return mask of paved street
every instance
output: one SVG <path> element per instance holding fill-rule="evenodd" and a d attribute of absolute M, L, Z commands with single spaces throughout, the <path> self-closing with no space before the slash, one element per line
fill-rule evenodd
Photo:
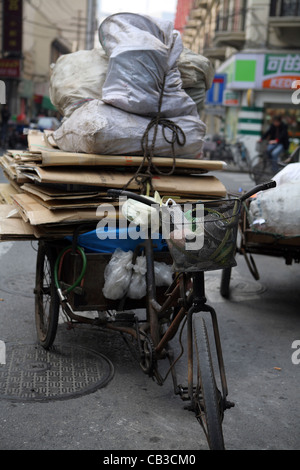
<path fill-rule="evenodd" d="M 238 266 L 232 272 L 230 300 L 223 299 L 219 293 L 220 271 L 211 272 L 206 275 L 206 293 L 209 301 L 217 310 L 229 390 L 229 399 L 235 402 L 235 407 L 225 412 L 223 428 L 226 448 L 230 450 L 300 450 L 300 415 L 299 398 L 300 364 L 292 363 L 293 343 L 300 338 L 300 267 L 298 263 L 287 267 L 283 259 L 258 255 L 255 259 L 260 275 L 260 281 L 254 281 L 242 256 L 237 255 Z M 66 344 L 73 348 L 82 347 L 102 354 L 109 358 L 114 367 L 114 376 L 106 386 L 91 393 L 64 400 L 51 400 L 44 402 L 10 400 L 0 397 L 0 450 L 116 450 L 195 451 L 207 448 L 203 433 L 193 414 L 184 409 L 184 402 L 174 395 L 170 376 L 162 388 L 142 373 L 120 336 L 106 333 L 89 326 L 70 331 L 60 322 L 56 344 Z M 12 344 L 17 345 L 21 351 L 36 342 L 33 289 L 35 272 L 36 242 L 0 243 L 0 338 L 8 347 Z M 247 175 L 234 173 L 217 174 L 230 190 L 247 189 L 253 186 Z M 179 374 L 185 374 L 185 364 L 179 366 Z M 0 182 L 6 181 L 1 175 Z"/>

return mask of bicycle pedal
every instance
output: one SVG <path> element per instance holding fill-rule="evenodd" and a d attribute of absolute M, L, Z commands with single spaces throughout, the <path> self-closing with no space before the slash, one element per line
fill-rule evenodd
<path fill-rule="evenodd" d="M 229 409 L 235 406 L 235 403 L 228 400 L 225 400 L 224 406 L 224 410 Z"/>
<path fill-rule="evenodd" d="M 129 326 L 135 323 L 136 315 L 132 312 L 119 312 L 121 313 L 116 313 L 110 320 L 114 322 L 115 323 L 121 323 L 127 326 Z"/>

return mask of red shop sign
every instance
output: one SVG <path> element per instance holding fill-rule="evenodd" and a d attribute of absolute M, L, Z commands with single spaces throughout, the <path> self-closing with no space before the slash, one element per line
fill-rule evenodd
<path fill-rule="evenodd" d="M 0 59 L 0 78 L 19 78 L 20 76 L 20 60 L 16 59 Z"/>

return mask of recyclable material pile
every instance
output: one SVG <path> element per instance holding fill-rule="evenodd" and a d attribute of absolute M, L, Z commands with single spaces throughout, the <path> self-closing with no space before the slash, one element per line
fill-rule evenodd
<path fill-rule="evenodd" d="M 121 217 L 121 208 L 118 202 L 106 197 L 109 188 L 123 189 L 150 195 L 159 194 L 161 199 L 172 198 L 180 202 L 221 198 L 226 195 L 226 189 L 220 181 L 208 172 L 224 169 L 224 162 L 201 160 L 201 149 L 206 126 L 199 118 L 198 110 L 203 106 L 205 92 L 212 84 L 213 70 L 208 60 L 183 48 L 179 33 L 173 30 L 172 23 L 128 13 L 113 15 L 102 23 L 99 30 L 101 47 L 90 51 L 80 51 L 60 57 L 52 69 L 50 88 L 51 100 L 63 117 L 61 126 L 54 132 L 32 130 L 28 136 L 28 151 L 9 149 L 0 159 L 1 168 L 9 183 L 0 185 L 0 240 L 48 238 L 62 238 L 73 233 L 76 227 L 84 223 L 96 223 L 105 217 Z"/>
<path fill-rule="evenodd" d="M 300 163 L 293 163 L 288 165 L 274 176 L 273 179 L 276 183 L 276 187 L 271 191 L 259 192 L 251 202 L 249 209 L 249 216 L 251 228 L 255 231 L 273 235 L 278 238 L 295 238 L 295 242 L 300 240 L 300 209 L 296 201 L 299 201 L 300 195 Z"/>

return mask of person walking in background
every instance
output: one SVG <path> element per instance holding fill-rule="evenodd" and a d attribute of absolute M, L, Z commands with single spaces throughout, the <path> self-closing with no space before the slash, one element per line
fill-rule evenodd
<path fill-rule="evenodd" d="M 1 145 L 3 148 L 5 147 L 8 136 L 8 122 L 10 118 L 10 114 L 9 109 L 7 103 L 1 110 L 1 116 L 2 120 L 1 127 Z"/>
<path fill-rule="evenodd" d="M 267 152 L 271 160 L 272 166 L 272 170 L 276 173 L 279 169 L 278 160 L 281 154 L 285 152 L 289 147 L 289 142 L 288 129 L 286 124 L 282 120 L 281 116 L 275 116 L 271 125 L 267 131 L 262 135 L 262 140 L 268 140 Z"/>

